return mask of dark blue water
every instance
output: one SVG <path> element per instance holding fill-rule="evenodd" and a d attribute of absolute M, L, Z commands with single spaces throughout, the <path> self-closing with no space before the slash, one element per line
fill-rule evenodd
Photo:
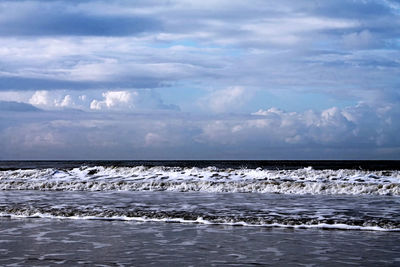
<path fill-rule="evenodd" d="M 72 168 L 84 165 L 91 166 L 115 166 L 119 167 L 148 166 L 168 166 L 173 167 L 177 166 L 184 167 L 197 167 L 202 168 L 210 166 L 214 166 L 218 168 L 251 168 L 278 169 L 297 169 L 311 166 L 315 169 L 354 169 L 377 170 L 400 170 L 400 160 L 178 160 L 168 160 L 164 161 L 154 160 L 136 160 L 132 161 L 128 160 L 112 161 L 101 160 L 89 161 L 0 161 L 0 170 L 17 169 L 44 168 Z"/>

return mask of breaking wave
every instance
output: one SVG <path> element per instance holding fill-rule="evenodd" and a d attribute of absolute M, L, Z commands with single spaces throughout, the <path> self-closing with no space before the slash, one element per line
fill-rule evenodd
<path fill-rule="evenodd" d="M 83 191 L 110 191 L 114 190 L 137 191 L 221 192 L 262 193 L 297 194 L 317 194 L 382 195 L 400 195 L 400 171 L 396 170 L 378 171 L 370 171 L 350 169 L 330 170 L 316 170 L 310 167 L 294 170 L 266 170 L 261 168 L 253 169 L 225 169 L 213 167 L 203 168 L 193 167 L 189 168 L 179 167 L 148 167 L 144 166 L 128 167 L 82 166 L 78 168 L 62 169 L 50 168 L 42 169 L 10 170 L 0 171 L 0 190 Z"/>

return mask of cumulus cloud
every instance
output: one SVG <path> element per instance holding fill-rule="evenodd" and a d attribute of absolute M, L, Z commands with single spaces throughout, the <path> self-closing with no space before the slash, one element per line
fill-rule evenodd
<path fill-rule="evenodd" d="M 48 106 L 52 104 L 49 93 L 48 91 L 36 91 L 30 99 L 29 102 L 30 104 L 40 106 Z"/>
<path fill-rule="evenodd" d="M 368 143 L 370 147 L 385 146 L 389 146 L 399 141 L 398 138 L 392 139 L 391 138 L 400 125 L 393 123 L 392 118 L 400 112 L 394 107 L 383 109 L 376 109 L 363 103 L 358 105 L 341 109 L 334 107 L 318 112 L 310 110 L 302 112 L 286 112 L 276 108 L 272 108 L 265 110 L 260 110 L 251 114 L 255 117 L 244 120 L 228 120 L 224 121 L 218 120 L 207 123 L 203 128 L 203 133 L 196 137 L 199 142 L 206 143 L 210 142 L 223 145 L 228 144 L 233 145 L 254 143 L 261 146 L 274 147 L 309 146 L 310 148 L 318 146 L 323 147 L 337 146 L 342 148 L 349 147 L 362 147 Z"/>
<path fill-rule="evenodd" d="M 129 112 L 142 111 L 150 112 L 154 110 L 169 110 L 180 111 L 179 106 L 165 103 L 159 94 L 153 90 L 148 89 L 144 89 L 139 91 L 131 90 L 98 92 L 97 90 L 88 90 L 83 92 L 64 90 L 53 90 L 49 91 L 45 90 L 16 92 L 0 92 L 0 101 L 7 101 L 24 103 L 46 110 L 56 110 L 75 109 L 83 111 L 96 111 L 100 112 L 117 111 Z"/>
<path fill-rule="evenodd" d="M 70 107 L 74 106 L 74 103 L 71 96 L 69 95 L 65 95 L 63 99 L 60 101 L 56 101 L 55 104 L 56 106 L 63 107 Z"/>
<path fill-rule="evenodd" d="M 320 111 L 310 110 L 299 112 L 289 112 L 276 108 L 262 109 L 250 115 L 208 116 L 191 116 L 190 120 L 178 113 L 164 113 L 163 116 L 155 115 L 110 113 L 107 117 L 98 112 L 82 113 L 72 113 L 68 111 L 56 111 L 50 114 L 33 113 L 28 116 L 26 112 L 0 113 L 0 146 L 4 148 L 2 157 L 14 158 L 23 155 L 35 158 L 39 157 L 74 158 L 86 157 L 95 158 L 139 158 L 143 157 L 156 158 L 207 158 L 211 157 L 240 158 L 359 158 L 398 158 L 400 151 L 395 148 L 400 146 L 400 125 L 397 119 L 400 115 L 400 110 L 396 105 L 386 106 L 371 106 L 364 103 L 360 104 L 343 108 L 334 107 Z"/>
<path fill-rule="evenodd" d="M 34 92 L 27 102 L 32 105 L 44 109 L 52 109 L 75 108 L 80 108 L 74 101 L 72 96 L 68 94 L 65 95 L 64 92 L 56 91 L 39 90 Z"/>
<path fill-rule="evenodd" d="M 104 99 L 99 101 L 97 100 L 93 100 L 90 105 L 90 108 L 95 110 L 108 109 L 113 109 L 120 110 L 124 108 L 126 109 L 130 109 L 134 108 L 133 102 L 134 100 L 134 96 L 137 95 L 137 92 L 117 91 L 108 91 L 102 94 L 102 95 Z"/>

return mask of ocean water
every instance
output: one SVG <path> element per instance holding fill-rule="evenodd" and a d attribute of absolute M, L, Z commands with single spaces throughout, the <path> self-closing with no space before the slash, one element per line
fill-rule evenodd
<path fill-rule="evenodd" d="M 354 264 L 392 266 L 400 265 L 400 161 L 394 161 L 93 161 L 51 162 L 26 161 L 20 162 L 2 161 L 0 165 L 0 266 L 19 266 L 87 265 L 98 266 L 158 266 L 283 265 L 304 265 L 309 266 Z"/>

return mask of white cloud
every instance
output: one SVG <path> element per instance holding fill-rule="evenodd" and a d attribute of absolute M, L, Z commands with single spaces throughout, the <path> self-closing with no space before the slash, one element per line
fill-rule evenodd
<path fill-rule="evenodd" d="M 65 97 L 60 101 L 55 100 L 55 106 L 64 107 L 71 107 L 75 105 L 73 101 L 71 96 L 69 95 L 65 95 Z"/>
<path fill-rule="evenodd" d="M 117 110 L 126 109 L 130 109 L 134 108 L 134 97 L 138 95 L 138 93 L 134 91 L 133 92 L 123 91 L 107 91 L 102 94 L 102 95 L 104 99 L 99 101 L 100 100 L 93 100 L 90 105 L 90 109 L 96 110 L 111 109 Z"/>
<path fill-rule="evenodd" d="M 161 110 L 173 110 L 177 111 L 181 109 L 176 105 L 170 104 L 166 104 L 161 97 L 156 91 L 149 89 L 143 89 L 139 91 L 131 90 L 111 91 L 107 91 L 100 93 L 96 90 L 87 90 L 83 91 L 71 90 L 46 90 L 30 91 L 14 92 L 12 91 L 0 92 L 0 101 L 9 101 L 27 103 L 46 110 L 78 109 L 84 111 L 96 110 L 105 112 L 110 111 L 123 111 L 128 112 L 140 110 L 142 111 Z"/>
<path fill-rule="evenodd" d="M 75 103 L 72 96 L 68 94 L 65 95 L 63 91 L 54 91 L 38 90 L 40 91 L 35 91 L 28 101 L 28 103 L 41 108 L 48 109 L 72 108 L 76 108 L 78 107 Z"/>
<path fill-rule="evenodd" d="M 32 96 L 29 101 L 30 104 L 37 106 L 49 106 L 53 104 L 53 102 L 48 91 L 43 91 L 43 90 L 41 91 L 36 91 Z"/>

